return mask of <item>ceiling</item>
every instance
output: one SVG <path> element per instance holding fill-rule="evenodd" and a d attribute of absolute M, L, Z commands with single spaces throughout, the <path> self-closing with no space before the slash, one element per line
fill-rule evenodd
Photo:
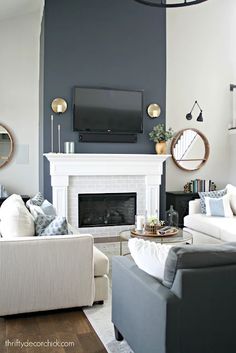
<path fill-rule="evenodd" d="M 0 0 L 0 21 L 3 20 L 13 17 L 21 16 L 22 15 L 39 10 L 44 2 L 43 0 Z"/>

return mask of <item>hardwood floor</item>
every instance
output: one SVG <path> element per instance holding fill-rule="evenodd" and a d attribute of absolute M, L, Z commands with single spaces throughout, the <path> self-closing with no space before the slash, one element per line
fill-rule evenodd
<path fill-rule="evenodd" d="M 67 310 L 52 312 L 31 314 L 16 316 L 12 316 L 4 318 L 0 318 L 0 352 L 3 353 L 84 353 L 108 353 L 90 324 L 82 310 L 77 310 Z M 19 346 L 23 343 L 25 347 Z M 30 347 L 30 344 L 34 344 L 35 345 Z M 58 346 L 52 346 L 52 344 L 56 345 Z"/>

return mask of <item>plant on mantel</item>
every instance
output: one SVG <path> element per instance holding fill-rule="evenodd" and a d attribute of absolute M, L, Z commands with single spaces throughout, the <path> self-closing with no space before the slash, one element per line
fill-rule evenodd
<path fill-rule="evenodd" d="M 171 139 L 172 139 L 174 132 L 172 128 L 168 128 L 170 129 L 166 130 L 164 124 L 159 124 L 155 126 L 154 126 L 152 131 L 149 134 L 149 136 L 150 140 L 156 142 L 156 146 L 155 146 L 157 154 L 166 154 L 167 147 L 166 142 Z"/>

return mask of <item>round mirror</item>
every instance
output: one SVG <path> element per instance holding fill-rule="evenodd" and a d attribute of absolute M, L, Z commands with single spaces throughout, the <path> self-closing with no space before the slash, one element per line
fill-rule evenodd
<path fill-rule="evenodd" d="M 199 130 L 195 129 L 185 129 L 180 131 L 179 131 L 172 141 L 171 150 L 173 160 L 176 165 L 180 168 L 187 171 L 192 171 L 200 169 L 204 165 L 208 159 L 210 150 L 208 141 L 206 137 Z"/>
<path fill-rule="evenodd" d="M 14 144 L 13 143 L 13 139 L 9 131 L 1 124 L 0 125 L 0 168 L 7 164 L 10 161 L 11 157 L 12 157 Z"/>

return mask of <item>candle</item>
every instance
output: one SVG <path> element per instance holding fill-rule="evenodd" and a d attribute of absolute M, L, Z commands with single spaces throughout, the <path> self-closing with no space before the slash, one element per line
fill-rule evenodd
<path fill-rule="evenodd" d="M 53 144 L 54 144 L 53 139 L 54 135 L 53 137 L 53 131 L 54 127 L 53 122 L 53 115 L 51 115 L 51 151 L 53 154 Z"/>
<path fill-rule="evenodd" d="M 60 153 L 60 149 L 61 141 L 60 142 L 61 139 L 61 135 L 60 137 L 61 129 L 60 131 L 61 127 L 59 123 L 58 126 L 58 153 Z"/>
<path fill-rule="evenodd" d="M 144 216 L 140 215 L 136 215 L 136 229 L 137 231 L 141 231 L 143 230 L 144 222 Z"/>

